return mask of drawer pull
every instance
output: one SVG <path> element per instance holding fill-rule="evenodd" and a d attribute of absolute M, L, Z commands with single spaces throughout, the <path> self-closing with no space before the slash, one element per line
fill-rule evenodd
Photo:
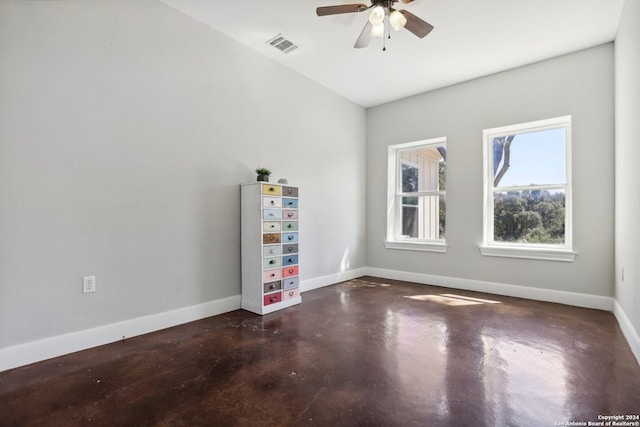
<path fill-rule="evenodd" d="M 275 277 L 275 273 L 271 273 L 270 277 L 271 275 L 271 277 Z"/>
<path fill-rule="evenodd" d="M 288 258 L 288 262 L 293 262 L 293 258 Z"/>
<path fill-rule="evenodd" d="M 288 224 L 287 227 L 288 228 L 293 228 L 292 224 Z"/>
<path fill-rule="evenodd" d="M 269 187 L 268 191 L 273 192 L 277 191 L 275 189 L 275 188 L 276 187 Z"/>
<path fill-rule="evenodd" d="M 269 253 L 273 253 L 272 254 L 276 252 L 276 250 L 274 249 L 270 249 Z"/>
<path fill-rule="evenodd" d="M 291 212 L 290 212 L 286 215 L 290 218 L 294 216 L 295 215 Z"/>
<path fill-rule="evenodd" d="M 270 285 L 269 289 L 273 289 L 271 290 L 275 289 L 275 285 Z"/>
<path fill-rule="evenodd" d="M 276 240 L 275 239 L 275 237 L 273 236 L 269 236 L 269 240 L 272 241 Z"/>
<path fill-rule="evenodd" d="M 291 290 L 289 293 L 289 296 L 293 296 L 294 294 L 293 290 L 292 292 Z"/>
<path fill-rule="evenodd" d="M 288 240 L 293 240 L 294 236 L 288 236 Z"/>
<path fill-rule="evenodd" d="M 275 205 L 275 201 L 271 200 L 270 203 L 272 206 Z"/>
<path fill-rule="evenodd" d="M 275 228 L 275 226 L 276 225 L 272 224 L 271 223 L 270 228 Z"/>
<path fill-rule="evenodd" d="M 273 296 L 271 297 L 270 298 L 270 302 L 272 302 L 272 303 L 277 301 L 277 297 Z"/>
<path fill-rule="evenodd" d="M 270 259 L 269 264 L 274 264 L 277 262 L 275 260 L 271 260 Z"/>
<path fill-rule="evenodd" d="M 288 251 L 291 252 L 293 251 L 293 247 L 288 247 Z"/>
<path fill-rule="evenodd" d="M 294 271 L 294 269 L 289 269 L 289 273 L 292 274 Z"/>

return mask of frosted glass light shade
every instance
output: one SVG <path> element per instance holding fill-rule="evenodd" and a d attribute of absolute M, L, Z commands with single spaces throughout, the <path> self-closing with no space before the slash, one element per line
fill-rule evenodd
<path fill-rule="evenodd" d="M 382 24 L 378 24 L 380 25 L 375 25 L 371 27 L 370 36 L 373 37 L 378 37 L 383 38 L 384 36 L 384 25 Z"/>
<path fill-rule="evenodd" d="M 398 31 L 404 27 L 406 25 L 407 21 L 406 17 L 400 12 L 396 10 L 391 13 L 389 19 L 391 27 L 396 31 Z"/>
<path fill-rule="evenodd" d="M 369 17 L 369 21 L 373 27 L 383 24 L 385 13 L 384 9 L 382 6 L 378 5 L 378 6 L 374 7 Z"/>

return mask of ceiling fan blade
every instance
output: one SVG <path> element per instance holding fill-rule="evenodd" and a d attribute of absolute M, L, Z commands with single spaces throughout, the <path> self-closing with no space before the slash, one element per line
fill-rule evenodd
<path fill-rule="evenodd" d="M 407 20 L 405 27 L 406 29 L 416 35 L 417 37 L 422 38 L 424 37 L 432 31 L 434 27 L 430 24 L 409 12 L 405 10 L 400 10 Z"/>
<path fill-rule="evenodd" d="M 330 6 L 322 7 L 318 7 L 316 10 L 317 16 L 322 16 L 338 14 L 358 12 L 362 12 L 368 8 L 365 4 L 350 4 L 346 5 Z"/>
<path fill-rule="evenodd" d="M 371 25 L 368 21 L 354 45 L 354 48 L 364 48 L 368 46 L 371 40 Z"/>

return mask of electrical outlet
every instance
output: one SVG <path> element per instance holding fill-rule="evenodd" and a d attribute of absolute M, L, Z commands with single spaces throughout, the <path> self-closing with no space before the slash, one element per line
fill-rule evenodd
<path fill-rule="evenodd" d="M 96 291 L 96 277 L 94 276 L 84 276 L 83 279 L 83 293 L 91 293 Z"/>

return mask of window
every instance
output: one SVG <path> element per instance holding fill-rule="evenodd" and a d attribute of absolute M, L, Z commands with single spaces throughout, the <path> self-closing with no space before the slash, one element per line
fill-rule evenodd
<path fill-rule="evenodd" d="M 575 254 L 572 250 L 571 205 L 571 164 L 570 160 L 571 116 L 557 118 L 517 125 L 484 130 L 483 134 L 484 154 L 484 240 L 481 250 L 483 255 L 570 261 L 574 260 Z"/>
<path fill-rule="evenodd" d="M 384 245 L 388 248 L 445 252 L 445 210 L 446 138 L 438 138 L 429 140 L 390 146 L 388 150 L 388 193 L 387 216 L 387 239 Z"/>

